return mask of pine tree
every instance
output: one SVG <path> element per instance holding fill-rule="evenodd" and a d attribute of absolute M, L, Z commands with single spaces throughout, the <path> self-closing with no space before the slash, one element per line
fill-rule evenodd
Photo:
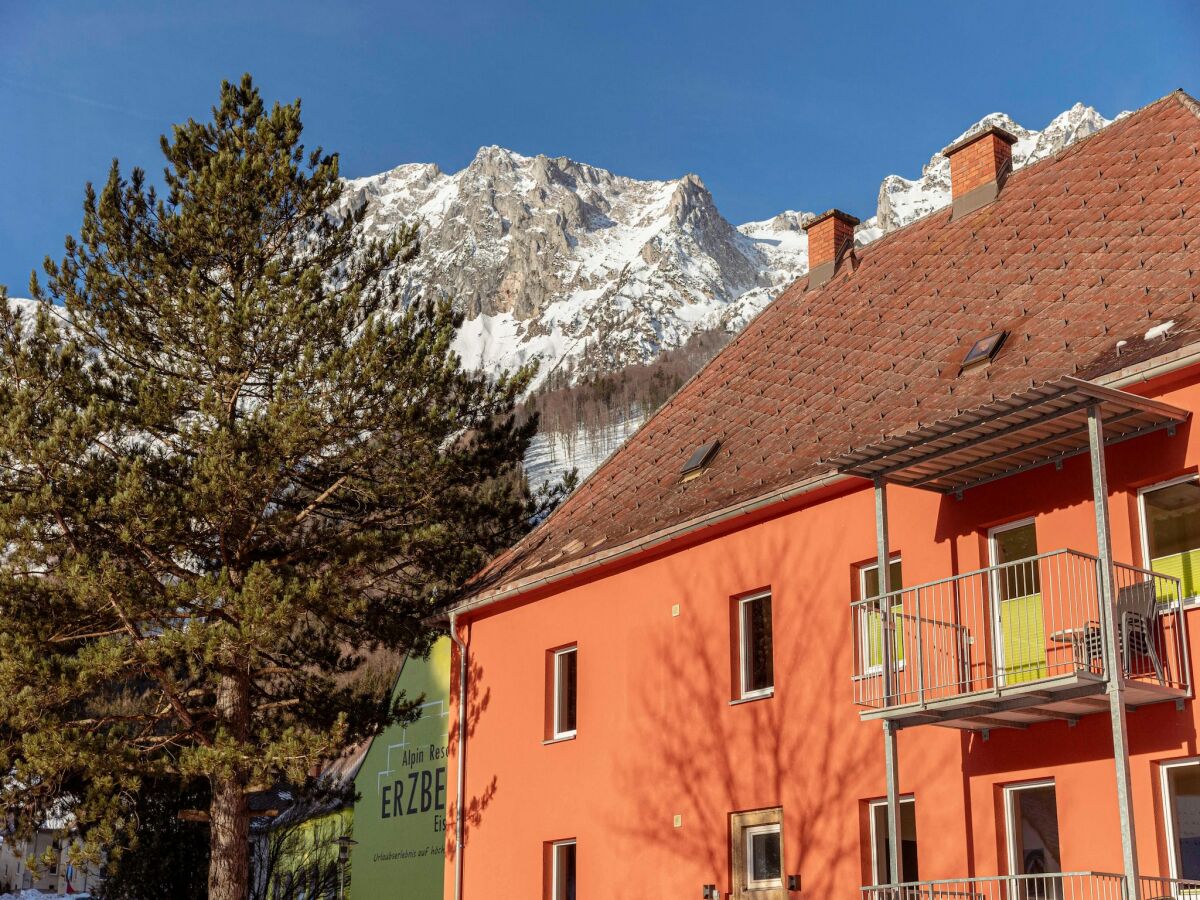
<path fill-rule="evenodd" d="M 243 900 L 247 884 L 248 792 L 283 778 L 296 782 L 345 745 L 408 713 L 416 698 L 396 703 L 355 676 L 380 647 L 421 652 L 431 642 L 429 620 L 486 558 L 516 538 L 539 512 L 520 475 L 520 462 L 537 423 L 519 424 L 512 411 L 533 373 L 526 370 L 496 380 L 463 370 L 450 345 L 461 320 L 448 303 L 398 302 L 400 273 L 419 248 L 415 228 L 378 242 L 363 237 L 362 214 L 344 197 L 336 157 L 301 146 L 300 102 L 267 108 L 249 77 L 223 85 L 211 122 L 187 121 L 162 140 L 165 191 L 156 192 L 139 169 L 124 177 L 116 161 L 99 193 L 87 185 L 82 231 L 31 285 L 37 312 L 18 316 L 0 293 L 0 547 L 0 753 L 6 805 L 27 828 L 50 805 L 68 799 L 90 854 L 119 842 L 130 821 L 128 797 L 152 779 L 206 779 L 211 789 L 209 895 L 214 900 Z"/>

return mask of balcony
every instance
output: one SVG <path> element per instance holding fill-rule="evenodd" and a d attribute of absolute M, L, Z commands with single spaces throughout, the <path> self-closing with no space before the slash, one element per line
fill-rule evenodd
<path fill-rule="evenodd" d="M 1028 389 L 845 451 L 826 460 L 838 472 L 873 481 L 879 594 L 852 604 L 855 697 L 864 717 L 883 720 L 890 872 L 902 870 L 897 728 L 926 722 L 981 731 L 1077 717 L 1110 709 L 1124 879 L 1092 873 L 937 882 L 886 887 L 887 897 L 920 896 L 1088 898 L 1114 897 L 1137 900 L 1146 886 L 1138 878 L 1125 707 L 1172 700 L 1179 704 L 1191 693 L 1186 624 L 1178 578 L 1114 561 L 1106 458 L 1108 447 L 1165 431 L 1168 440 L 1191 416 L 1188 410 L 1094 382 L 1068 377 L 1032 385 Z M 905 589 L 891 590 L 888 485 L 962 498 L 966 491 L 1051 465 L 1057 468 L 1085 453 L 1089 463 L 1097 556 L 1070 550 L 1027 556 L 1032 545 L 1010 544 L 1000 565 Z M 1171 897 L 1190 892 L 1173 884 Z"/>
<path fill-rule="evenodd" d="M 1011 876 L 998 876 L 911 882 L 891 885 L 865 886 L 861 888 L 861 900 L 1200 900 L 1200 882 L 1155 876 L 1143 876 L 1138 879 L 1139 898 L 1129 898 L 1129 882 L 1120 874 L 1096 872 L 1072 872 Z"/>
<path fill-rule="evenodd" d="M 892 720 L 898 727 L 928 723 L 978 730 L 996 727 L 1023 727 L 1040 721 L 1072 719 L 1109 708 L 1104 693 L 1109 677 L 1104 648 L 1100 559 L 1074 550 L 1062 550 L 983 569 L 857 601 L 851 605 L 854 642 L 854 696 L 864 718 Z M 1125 700 L 1130 707 L 1188 697 L 1190 670 L 1179 579 L 1116 562 L 1113 572 L 1119 666 L 1126 681 Z"/>
<path fill-rule="evenodd" d="M 1155 876 L 1140 876 L 1139 881 L 1140 896 L 1141 900 L 1198 900 L 1200 896 L 1200 881 L 1187 880 Z"/>
<path fill-rule="evenodd" d="M 861 889 L 861 900 L 1129 900 L 1125 877 L 1118 874 L 1094 872 L 1073 872 L 1032 875 L 1000 876 L 929 881 L 882 886 L 866 886 Z M 1163 898 L 1181 895 L 1162 894 Z M 1147 898 L 1154 895 L 1143 894 Z"/>

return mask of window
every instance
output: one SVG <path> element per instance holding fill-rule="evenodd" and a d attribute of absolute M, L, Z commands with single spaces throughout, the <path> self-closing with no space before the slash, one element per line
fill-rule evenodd
<path fill-rule="evenodd" d="M 576 734 L 577 720 L 577 647 L 572 646 L 554 652 L 552 680 L 553 685 L 551 738 L 558 739 L 571 737 Z"/>
<path fill-rule="evenodd" d="M 551 844 L 551 860 L 550 897 L 554 900 L 576 900 L 576 840 L 567 840 Z"/>
<path fill-rule="evenodd" d="M 879 572 L 878 562 L 859 567 L 860 591 L 860 599 L 868 599 L 880 595 Z M 897 558 L 891 560 L 889 566 L 889 594 L 902 589 L 903 584 L 901 559 Z"/>
<path fill-rule="evenodd" d="M 773 691 L 773 663 L 771 593 L 765 592 L 738 600 L 739 643 L 740 653 L 740 697 L 746 699 L 771 695 Z"/>
<path fill-rule="evenodd" d="M 1041 561 L 1036 559 L 1038 551 L 1035 521 L 1029 519 L 993 528 L 990 534 L 993 571 L 991 590 L 999 602 L 994 604 L 994 627 L 999 669 L 1005 684 L 1023 683 L 1046 677 L 1048 673 L 1047 640 L 1040 580 Z"/>
<path fill-rule="evenodd" d="M 1055 786 L 1052 781 L 1011 786 L 1005 789 L 1009 873 L 1020 875 L 1039 875 L 1062 872 Z M 1054 881 L 1031 881 L 1027 887 L 1027 897 L 1044 897 L 1054 893 L 1049 889 Z"/>
<path fill-rule="evenodd" d="M 961 364 L 960 372 L 977 365 L 989 362 L 997 355 L 1008 335 L 1008 331 L 1001 331 L 975 341 L 965 355 Z"/>
<path fill-rule="evenodd" d="M 883 646 L 882 635 L 883 624 L 881 607 L 864 609 L 861 622 L 862 633 L 860 637 L 866 674 L 877 673 L 882 669 Z M 880 595 L 879 570 L 878 563 L 859 566 L 859 600 L 865 600 Z M 897 668 L 903 668 L 904 644 L 902 621 L 903 604 L 900 597 L 896 597 L 891 609 L 894 640 L 893 661 Z M 903 590 L 902 564 L 897 557 L 889 562 L 889 595 Z"/>
<path fill-rule="evenodd" d="M 1161 769 L 1168 851 L 1172 877 L 1191 880 L 1200 879 L 1200 759 L 1164 764 Z"/>
<path fill-rule="evenodd" d="M 781 831 L 779 823 L 746 828 L 744 832 L 746 843 L 746 884 L 749 889 L 773 888 L 782 886 Z"/>
<path fill-rule="evenodd" d="M 1006 601 L 1040 595 L 1040 568 L 1031 558 L 1038 555 L 1035 523 L 1029 520 L 995 528 L 992 533 L 992 545 L 993 565 L 1004 567 L 999 574 L 999 588 L 1001 600 Z"/>
<path fill-rule="evenodd" d="M 697 447 L 685 463 L 681 471 L 681 480 L 686 481 L 700 474 L 712 459 L 720 445 L 720 440 L 713 440 Z"/>
<path fill-rule="evenodd" d="M 1162 574 L 1179 578 L 1183 597 L 1192 598 L 1200 594 L 1200 482 L 1194 475 L 1142 490 L 1140 494 L 1144 559 L 1148 560 L 1147 567 Z"/>
<path fill-rule="evenodd" d="M 787 894 L 784 888 L 784 851 L 782 829 L 782 810 L 777 808 L 731 814 L 731 853 L 733 897 L 742 900 L 785 900 Z"/>
<path fill-rule="evenodd" d="M 885 799 L 870 802 L 871 869 L 873 884 L 883 885 L 892 884 L 890 849 L 891 841 L 887 818 L 887 804 Z M 901 849 L 900 857 L 901 875 L 897 882 L 909 882 L 919 880 L 915 807 L 915 800 L 911 797 L 903 797 L 899 802 Z"/>

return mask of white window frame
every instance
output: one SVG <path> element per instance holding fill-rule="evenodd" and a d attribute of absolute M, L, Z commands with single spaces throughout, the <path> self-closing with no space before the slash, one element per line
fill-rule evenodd
<path fill-rule="evenodd" d="M 1031 516 L 994 526 L 988 530 L 989 591 L 995 600 L 991 605 L 993 653 L 997 684 L 1003 686 L 1006 682 L 1001 616 L 1001 606 L 999 599 L 1002 595 L 999 567 L 999 536 L 1005 532 L 1019 529 L 1028 526 L 1033 526 L 1036 541 L 1038 533 L 1036 516 Z M 1041 553 L 1040 549 L 1030 559 L 1036 559 Z M 1010 559 L 1005 566 L 1019 561 Z"/>
<path fill-rule="evenodd" d="M 558 900 L 561 891 L 559 891 L 561 874 L 559 870 L 560 862 L 559 849 L 569 846 L 578 848 L 576 839 L 570 839 L 553 842 L 551 845 L 551 896 L 552 900 Z"/>
<path fill-rule="evenodd" d="M 553 660 L 552 725 L 552 738 L 556 740 L 571 738 L 577 736 L 578 702 L 578 656 L 576 655 L 576 728 L 565 730 L 560 727 L 561 696 L 562 686 L 562 660 L 569 654 L 577 654 L 578 648 L 577 644 L 554 651 Z"/>
<path fill-rule="evenodd" d="M 783 887 L 782 830 L 781 823 L 776 822 L 762 825 L 748 826 L 743 828 L 743 837 L 745 849 L 745 876 L 746 890 L 760 890 L 778 888 Z M 778 878 L 756 880 L 753 876 L 753 837 L 761 834 L 775 834 L 779 835 L 780 859 L 780 874 Z"/>
<path fill-rule="evenodd" d="M 1189 757 L 1163 762 L 1159 764 L 1160 787 L 1163 806 L 1164 836 L 1167 842 L 1169 869 L 1172 878 L 1181 878 L 1179 860 L 1176 817 L 1172 802 L 1172 794 L 1169 774 L 1172 770 L 1189 767 L 1200 767 L 1200 757 Z"/>
<path fill-rule="evenodd" d="M 880 842 L 876 824 L 877 812 L 880 808 L 886 809 L 888 801 L 884 798 L 868 801 L 869 829 L 869 834 L 871 846 L 871 873 L 873 886 L 882 886 L 886 883 L 879 880 L 881 874 L 886 869 L 887 861 L 879 858 Z M 909 794 L 900 796 L 898 805 L 913 804 L 915 813 L 915 795 Z M 904 883 L 907 874 L 900 872 L 898 883 Z M 884 838 L 891 838 L 888 834 Z"/>
<path fill-rule="evenodd" d="M 1140 488 L 1137 493 L 1139 525 L 1139 533 L 1141 548 L 1143 568 L 1152 571 L 1148 533 L 1148 519 L 1146 511 L 1145 495 L 1156 490 L 1190 482 L 1200 482 L 1200 474 L 1194 473 L 1170 479 Z M 1181 597 L 1182 603 L 1186 606 L 1200 605 L 1200 594 Z"/>
<path fill-rule="evenodd" d="M 858 565 L 859 601 L 870 599 L 866 592 L 866 572 L 879 569 L 878 561 Z M 869 631 L 869 618 L 866 614 L 861 619 L 860 632 L 860 647 L 865 649 L 869 647 L 870 638 Z M 883 669 L 882 658 L 880 664 L 872 666 L 865 666 L 862 673 L 864 676 L 881 674 Z M 898 660 L 892 658 L 893 671 L 903 671 L 905 663 L 903 659 Z M 889 573 L 892 564 L 902 564 L 902 558 L 899 554 L 889 559 Z M 891 585 L 889 576 L 889 594 L 896 593 L 902 591 L 902 586 L 898 591 L 895 586 Z M 882 628 L 879 640 L 883 640 Z M 881 658 L 883 648 L 881 643 Z"/>
<path fill-rule="evenodd" d="M 878 560 L 858 565 L 859 579 L 859 600 L 865 600 L 870 599 L 866 592 L 866 573 L 870 571 L 876 571 L 879 567 Z M 896 554 L 889 559 L 889 582 L 890 580 L 890 566 L 897 564 L 902 564 L 902 555 Z M 903 589 L 902 587 L 898 589 L 889 583 L 889 589 L 892 594 Z"/>
<path fill-rule="evenodd" d="M 748 606 L 751 602 L 765 598 L 772 599 L 772 593 L 769 589 L 738 598 L 738 608 L 737 612 L 738 624 L 739 680 L 739 699 L 746 700 L 774 696 L 774 671 L 772 671 L 772 684 L 764 689 L 747 690 L 748 670 L 750 659 L 747 650 L 746 616 Z M 772 664 L 773 662 L 773 642 L 774 610 L 772 604 Z"/>
<path fill-rule="evenodd" d="M 1015 805 L 1014 800 L 1017 793 L 1024 790 L 1043 788 L 1049 787 L 1055 789 L 1055 814 L 1057 823 L 1057 787 L 1054 777 L 1004 785 L 1003 789 L 1005 822 L 1005 837 L 1006 845 L 1005 852 L 1008 863 L 1008 871 L 1010 875 L 1018 875 L 1023 867 L 1025 861 L 1016 859 Z"/>
<path fill-rule="evenodd" d="M 995 567 L 1001 565 L 998 561 L 999 541 L 999 535 L 1009 531 L 1032 525 L 1037 535 L 1037 516 L 1031 516 L 994 526 L 988 530 L 989 558 L 989 567 Z M 1035 557 L 1041 554 L 1040 548 L 1037 554 L 1035 552 Z M 1017 560 L 1010 560 L 1009 563 L 1018 562 Z"/>

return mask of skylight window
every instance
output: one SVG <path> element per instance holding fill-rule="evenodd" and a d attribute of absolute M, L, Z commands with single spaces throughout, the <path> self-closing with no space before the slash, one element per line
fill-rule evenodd
<path fill-rule="evenodd" d="M 681 478 L 685 480 L 695 476 L 710 462 L 719 446 L 719 440 L 712 440 L 696 448 L 681 469 Z"/>
<path fill-rule="evenodd" d="M 964 358 L 961 365 L 962 370 L 990 362 L 998 353 L 1008 335 L 1008 331 L 1001 331 L 975 341 Z"/>

